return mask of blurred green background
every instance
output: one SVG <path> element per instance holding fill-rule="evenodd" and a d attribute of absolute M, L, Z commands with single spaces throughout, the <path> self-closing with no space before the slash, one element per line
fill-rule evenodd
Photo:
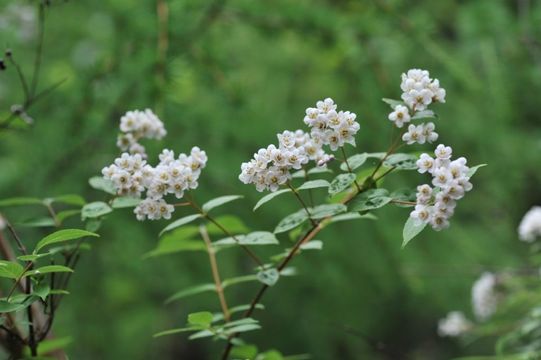
<path fill-rule="evenodd" d="M 66 77 L 64 85 L 29 111 L 36 124 L 28 130 L 0 132 L 0 198 L 80 193 L 88 200 L 105 199 L 105 195 L 91 189 L 86 181 L 113 160 L 119 118 L 126 110 L 153 108 L 164 122 L 169 134 L 162 142 L 145 142 L 152 159 L 164 146 L 183 153 L 196 144 L 208 152 L 209 162 L 200 180 L 197 198 L 202 201 L 224 194 L 245 194 L 245 200 L 218 211 L 239 214 L 252 229 L 271 230 L 279 219 L 298 208 L 292 196 L 265 206 L 254 216 L 251 209 L 261 194 L 237 181 L 240 163 L 249 159 L 255 150 L 276 141 L 275 133 L 303 127 L 304 109 L 323 97 L 332 97 L 342 109 L 356 112 L 361 126 L 357 139 L 357 152 L 384 151 L 388 146 L 391 127 L 382 97 L 399 98 L 400 74 L 413 66 L 428 69 L 447 91 L 447 104 L 437 105 L 439 141 L 452 146 L 456 155 L 466 155 L 470 164 L 489 163 L 474 178 L 474 190 L 460 202 L 449 230 L 442 232 L 425 231 L 402 251 L 400 235 L 409 210 L 389 206 L 376 212 L 380 220 L 338 223 L 320 234 L 325 250 L 305 254 L 293 263 L 301 276 L 281 280 L 264 298 L 266 310 L 258 313 L 264 328 L 243 337 L 264 349 L 277 348 L 285 354 L 308 353 L 315 359 L 444 359 L 467 354 L 491 354 L 493 345 L 490 338 L 463 344 L 436 336 L 437 320 L 453 309 L 463 310 L 470 316 L 470 286 L 482 271 L 521 265 L 528 253 L 517 239 L 516 228 L 523 213 L 534 204 L 541 205 L 541 114 L 541 2 L 528 0 L 420 1 L 276 0 L 272 1 L 128 0 L 54 2 L 47 11 L 46 34 L 41 89 Z M 181 254 L 142 261 L 142 255 L 154 247 L 165 222 L 137 222 L 128 209 L 108 217 L 92 250 L 82 258 L 54 328 L 56 336 L 71 335 L 74 341 L 67 350 L 73 359 L 216 359 L 224 344 L 204 341 L 188 342 L 183 335 L 152 339 L 152 333 L 184 325 L 188 312 L 220 308 L 212 293 L 165 305 L 162 300 L 184 287 L 212 280 L 205 253 Z M 0 46 L 11 49 L 28 72 L 31 68 L 36 37 L 32 23 L 37 1 L 11 0 L 0 3 Z M 23 98 L 14 70 L 0 73 L 0 110 L 4 112 Z M 225 277 L 249 272 L 252 263 L 242 252 L 231 251 L 218 258 Z M 229 304 L 247 304 L 258 285 L 246 283 L 227 292 Z M 422 181 L 418 174 L 396 173 L 387 182 L 390 188 L 413 187 Z M 36 240 L 46 232 L 24 231 L 27 242 Z M 5 212 L 17 218 L 29 217 L 25 209 Z M 161 19 L 156 15 L 159 5 L 169 9 Z M 411 150 L 430 150 L 430 145 Z"/>

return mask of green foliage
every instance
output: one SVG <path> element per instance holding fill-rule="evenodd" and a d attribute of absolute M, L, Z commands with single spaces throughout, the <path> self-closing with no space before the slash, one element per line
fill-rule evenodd
<path fill-rule="evenodd" d="M 230 237 L 219 240 L 213 243 L 216 246 L 230 245 L 237 244 L 250 246 L 251 245 L 277 245 L 279 244 L 278 240 L 274 234 L 269 232 L 261 231 L 256 231 L 258 232 L 253 232 L 246 235 L 239 235 L 234 237 Z"/>
<path fill-rule="evenodd" d="M 330 195 L 334 195 L 343 191 L 350 187 L 355 181 L 356 179 L 356 175 L 352 173 L 347 173 L 349 174 L 341 174 L 334 178 L 329 187 L 329 191 L 328 191 Z"/>
<path fill-rule="evenodd" d="M 416 236 L 425 228 L 427 224 L 425 222 L 417 223 L 416 222 L 413 218 L 409 217 L 408 218 L 403 229 L 403 239 L 402 248 L 403 248 Z"/>
<path fill-rule="evenodd" d="M 98 190 L 103 191 L 109 194 L 116 195 L 116 191 L 113 182 L 100 176 L 96 176 L 89 179 L 89 185 L 93 188 Z"/>
<path fill-rule="evenodd" d="M 271 192 L 261 198 L 256 204 L 253 209 L 253 211 L 254 211 L 266 203 L 278 196 L 285 193 L 291 192 L 291 189 L 283 189 L 273 192 Z M 305 182 L 305 184 L 303 186 L 307 184 Z"/>
<path fill-rule="evenodd" d="M 397 154 L 393 154 L 388 157 L 383 163 L 383 165 L 390 168 L 394 168 L 402 170 L 417 170 L 417 166 L 416 163 L 419 157 L 409 154 L 399 153 Z"/>
<path fill-rule="evenodd" d="M 367 191 L 358 195 L 349 203 L 348 207 L 348 211 L 353 212 L 353 211 L 362 212 L 377 209 L 382 207 L 389 203 L 392 199 L 388 196 L 389 194 L 386 189 L 371 189 Z"/>
<path fill-rule="evenodd" d="M 160 236 L 167 232 L 182 226 L 202 217 L 202 215 L 198 214 L 192 214 L 176 220 L 171 223 L 167 226 L 160 232 Z"/>
<path fill-rule="evenodd" d="M 37 254 L 41 249 L 52 244 L 74 240 L 79 239 L 85 237 L 99 237 L 99 235 L 88 231 L 77 229 L 64 229 L 53 233 L 47 236 L 38 242 L 33 253 L 33 254 Z"/>
<path fill-rule="evenodd" d="M 213 209 L 220 206 L 230 202 L 234 201 L 243 197 L 242 195 L 229 195 L 227 196 L 222 196 L 209 201 L 202 205 L 202 209 L 204 212 L 208 212 Z"/>
<path fill-rule="evenodd" d="M 289 215 L 280 221 L 276 227 L 274 231 L 275 234 L 282 233 L 293 229 L 297 227 L 309 219 L 305 209 L 301 209 L 301 210 Z"/>
<path fill-rule="evenodd" d="M 104 202 L 94 202 L 87 204 L 83 207 L 81 211 L 81 215 L 83 220 L 87 219 L 96 218 L 103 216 L 112 212 L 113 210 L 109 205 Z"/>
<path fill-rule="evenodd" d="M 257 275 L 257 279 L 262 283 L 268 286 L 272 286 L 276 284 L 278 280 L 279 280 L 280 274 L 277 269 L 272 268 L 272 269 L 263 270 L 258 272 Z"/>
<path fill-rule="evenodd" d="M 320 188 L 328 188 L 330 185 L 328 181 L 320 179 L 316 180 L 312 180 L 306 182 L 296 189 L 298 191 L 302 190 L 306 190 Z"/>
<path fill-rule="evenodd" d="M 364 153 L 360 154 L 356 154 L 352 156 L 347 158 L 347 165 L 345 161 L 340 165 L 340 169 L 343 171 L 347 171 L 350 169 L 353 171 L 360 167 L 361 166 L 366 162 L 368 158 L 368 154 L 367 153 Z M 349 164 L 349 168 L 348 170 L 348 166 Z"/>
<path fill-rule="evenodd" d="M 18 263 L 10 261 L 2 260 L 0 260 L 0 277 L 8 278 L 12 279 L 16 279 L 20 278 L 24 271 L 24 268 Z"/>

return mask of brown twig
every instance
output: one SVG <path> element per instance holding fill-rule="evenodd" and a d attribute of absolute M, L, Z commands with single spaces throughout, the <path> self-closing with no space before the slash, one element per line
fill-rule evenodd
<path fill-rule="evenodd" d="M 212 274 L 215 284 L 217 293 L 224 317 L 225 321 L 228 322 L 230 321 L 230 312 L 226 300 L 222 283 L 219 272 L 215 254 L 215 250 L 210 239 L 207 229 L 204 225 L 200 225 L 199 229 L 202 237 L 205 243 L 209 257 L 211 268 Z"/>

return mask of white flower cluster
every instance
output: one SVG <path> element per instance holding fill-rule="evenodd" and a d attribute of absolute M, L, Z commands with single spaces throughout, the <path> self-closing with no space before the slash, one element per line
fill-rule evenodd
<path fill-rule="evenodd" d="M 138 220 L 155 220 L 163 218 L 169 219 L 174 209 L 173 205 L 167 204 L 163 197 L 169 194 L 173 194 L 179 199 L 183 197 L 185 190 L 194 189 L 199 185 L 197 181 L 203 168 L 205 167 L 207 160 L 206 154 L 197 147 L 193 147 L 189 156 L 181 153 L 176 159 L 173 151 L 164 149 L 159 157 L 160 163 L 155 167 L 150 166 L 140 154 L 132 154 L 124 153 L 109 166 L 105 167 L 102 171 L 104 178 L 112 181 L 116 189 L 118 195 L 124 196 L 141 197 L 142 193 L 146 191 L 146 198 L 135 208 L 134 212 Z"/>
<path fill-rule="evenodd" d="M 410 215 L 418 224 L 422 223 L 426 223 L 431 225 L 434 230 L 440 230 L 449 227 L 449 218 L 453 215 L 456 205 L 456 201 L 462 198 L 465 194 L 473 188 L 468 175 L 469 167 L 466 165 L 467 161 L 463 156 L 455 160 L 451 160 L 452 152 L 451 148 L 440 143 L 435 150 L 435 158 L 423 153 L 417 162 L 418 171 L 421 173 L 430 173 L 433 178 L 432 183 L 433 187 L 427 184 L 421 185 L 417 187 L 417 199 L 415 209 Z"/>
<path fill-rule="evenodd" d="M 139 154 L 144 158 L 146 158 L 145 148 L 138 141 L 143 138 L 154 139 L 162 139 L 166 134 L 163 122 L 149 109 L 142 111 L 136 110 L 127 112 L 120 120 L 120 129 L 122 133 L 118 136 L 117 145 L 122 151 L 127 151 L 131 154 Z"/>
<path fill-rule="evenodd" d="M 498 303 L 498 295 L 496 289 L 497 281 L 497 277 L 494 273 L 486 272 L 481 275 L 481 276 L 474 284 L 472 288 L 472 303 L 474 315 L 481 321 L 486 320 L 496 312 Z"/>
<path fill-rule="evenodd" d="M 394 123 L 399 128 L 401 128 L 415 118 L 416 113 L 426 110 L 429 105 L 434 102 L 439 102 L 444 103 L 446 94 L 445 89 L 441 88 L 438 79 L 431 79 L 428 71 L 417 69 L 411 69 L 406 74 L 402 73 L 402 79 L 401 88 L 403 92 L 401 97 L 405 105 L 395 105 L 392 112 L 388 115 L 388 119 Z M 402 138 L 409 145 L 416 143 L 423 144 L 426 142 L 431 143 L 438 139 L 438 134 L 434 131 L 435 127 L 434 123 L 430 122 L 426 124 L 423 123 L 418 125 L 410 124 L 407 131 Z"/>
<path fill-rule="evenodd" d="M 336 151 L 340 147 L 347 143 L 355 146 L 355 136 L 361 126 L 356 120 L 356 114 L 348 111 L 337 111 L 337 106 L 331 98 L 327 98 L 317 102 L 315 108 L 307 108 L 304 120 L 305 124 L 311 128 L 311 138 L 316 139 L 325 145 L 329 145 L 332 151 Z"/>
<path fill-rule="evenodd" d="M 443 337 L 454 337 L 459 336 L 463 334 L 468 331 L 472 327 L 472 323 L 468 320 L 462 312 L 458 311 L 453 311 L 448 313 L 446 317 L 438 321 L 438 334 Z"/>
<path fill-rule="evenodd" d="M 537 237 L 541 237 L 541 207 L 537 206 L 534 206 L 526 213 L 521 221 L 518 229 L 519 237 L 522 241 L 533 242 Z"/>
<path fill-rule="evenodd" d="M 409 107 L 413 111 L 423 111 L 433 102 L 445 103 L 445 99 L 446 93 L 445 89 L 441 88 L 438 79 L 431 79 L 428 71 L 419 69 L 410 69 L 407 73 L 403 73 L 402 76 L 401 88 L 403 92 L 401 98 Z"/>
<path fill-rule="evenodd" d="M 249 162 L 242 163 L 239 180 L 245 184 L 255 184 L 257 191 L 262 191 L 267 190 L 274 191 L 278 190 L 279 186 L 284 184 L 291 178 L 290 169 L 301 169 L 303 165 L 307 163 L 311 160 L 315 161 L 319 166 L 323 166 L 333 158 L 324 152 L 322 148 L 323 144 L 321 138 L 311 136 L 301 130 L 294 131 L 286 131 L 277 135 L 279 142 L 279 146 L 270 145 L 266 148 L 260 149 Z"/>

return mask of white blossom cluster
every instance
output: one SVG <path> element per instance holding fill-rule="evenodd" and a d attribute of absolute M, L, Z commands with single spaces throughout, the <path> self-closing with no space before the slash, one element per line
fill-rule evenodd
<path fill-rule="evenodd" d="M 154 167 L 148 164 L 141 154 L 132 154 L 124 153 L 109 166 L 105 167 L 102 171 L 104 178 L 112 181 L 118 195 L 125 196 L 140 197 L 146 191 L 146 198 L 135 208 L 134 212 L 138 220 L 157 220 L 162 218 L 170 219 L 175 207 L 167 203 L 163 198 L 169 194 L 174 194 L 177 199 L 182 198 L 186 190 L 195 189 L 198 185 L 198 179 L 202 169 L 206 166 L 207 158 L 206 153 L 197 147 L 193 147 L 189 156 L 181 153 L 176 159 L 173 151 L 164 149 L 159 157 L 160 162 Z"/>
<path fill-rule="evenodd" d="M 307 108 L 304 123 L 311 128 L 311 134 L 312 139 L 316 139 L 325 145 L 329 145 L 332 151 L 335 151 L 346 143 L 355 146 L 355 136 L 361 126 L 356 120 L 356 114 L 348 111 L 337 111 L 337 106 L 331 98 L 327 98 L 317 102 L 315 108 Z"/>
<path fill-rule="evenodd" d="M 123 151 L 127 151 L 131 154 L 139 154 L 144 158 L 146 158 L 145 148 L 138 141 L 143 138 L 154 139 L 162 139 L 166 134 L 163 122 L 149 109 L 147 109 L 143 111 L 136 110 L 129 111 L 121 117 L 120 124 L 120 129 L 121 133 L 118 137 L 117 142 L 117 146 Z"/>
<path fill-rule="evenodd" d="M 496 290 L 496 286 L 498 282 L 495 274 L 488 272 L 484 272 L 481 276 L 474 284 L 472 288 L 472 305 L 474 314 L 478 320 L 482 321 L 486 320 L 496 312 L 498 301 L 498 294 Z"/>
<path fill-rule="evenodd" d="M 444 337 L 453 337 L 460 336 L 472 328 L 472 324 L 465 316 L 462 312 L 458 311 L 453 311 L 448 313 L 446 317 L 438 321 L 438 332 L 439 336 Z"/>
<path fill-rule="evenodd" d="M 430 104 L 434 102 L 444 103 L 446 93 L 445 89 L 441 88 L 438 79 L 431 79 L 428 71 L 417 69 L 411 69 L 406 73 L 402 73 L 402 79 L 401 88 L 403 92 L 401 97 L 405 104 L 394 105 L 392 112 L 388 115 L 388 119 L 394 123 L 398 128 L 402 128 L 405 124 L 410 123 L 418 112 L 425 111 Z M 434 123 L 430 122 L 426 124 L 422 123 L 418 125 L 410 124 L 402 139 L 409 145 L 416 143 L 423 144 L 426 142 L 431 143 L 438 139 L 438 134 L 434 131 L 435 127 Z"/>
<path fill-rule="evenodd" d="M 277 135 L 279 142 L 278 148 L 272 144 L 265 148 L 260 149 L 249 162 L 242 163 L 239 180 L 245 184 L 255 184 L 257 191 L 262 191 L 266 190 L 275 191 L 282 185 L 286 183 L 291 177 L 290 169 L 300 169 L 311 160 L 315 161 L 319 166 L 323 166 L 333 158 L 324 152 L 322 148 L 323 143 L 321 138 L 312 136 L 300 130 L 294 132 L 286 131 Z"/>
<path fill-rule="evenodd" d="M 449 219 L 453 215 L 457 200 L 461 199 L 466 193 L 472 189 L 468 174 L 469 168 L 466 164 L 467 160 L 463 157 L 453 160 L 451 159 L 452 153 L 451 147 L 439 144 L 434 152 L 435 158 L 425 153 L 422 154 L 417 162 L 418 171 L 421 173 L 428 173 L 432 175 L 432 187 L 428 184 L 421 185 L 417 187 L 417 197 L 415 209 L 411 212 L 410 216 L 419 224 L 424 223 L 430 224 L 432 228 L 439 231 L 449 226 Z"/>
<path fill-rule="evenodd" d="M 534 206 L 526 213 L 521 221 L 518 229 L 519 237 L 522 241 L 533 242 L 537 237 L 541 237 L 541 207 L 537 206 Z"/>

